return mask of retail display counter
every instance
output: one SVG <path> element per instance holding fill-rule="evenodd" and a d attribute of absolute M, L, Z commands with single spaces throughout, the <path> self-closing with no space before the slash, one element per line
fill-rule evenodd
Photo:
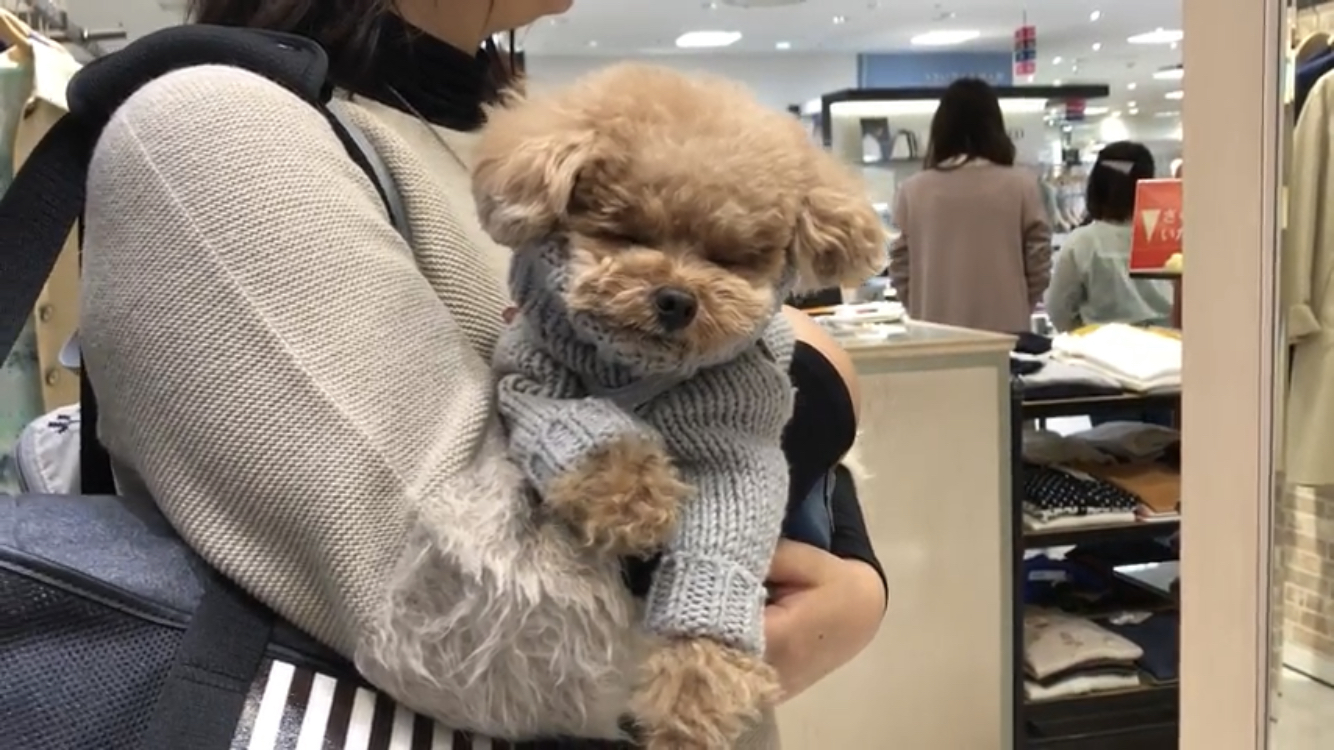
<path fill-rule="evenodd" d="M 870 536 L 889 577 L 890 607 L 879 637 L 858 659 L 779 710 L 784 750 L 827 750 L 831 748 L 964 748 L 971 750 L 1009 750 L 1013 734 L 1013 597 L 1011 589 L 1012 530 L 1009 357 L 1014 337 L 921 323 L 908 323 L 880 342 L 847 346 L 856 364 L 861 386 L 861 433 L 855 453 L 865 471 L 858 484 Z"/>

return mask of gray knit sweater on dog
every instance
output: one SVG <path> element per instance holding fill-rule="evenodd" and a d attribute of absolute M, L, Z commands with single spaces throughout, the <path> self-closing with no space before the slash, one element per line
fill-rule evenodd
<path fill-rule="evenodd" d="M 626 357 L 626 346 L 611 347 L 587 319 L 576 327 L 562 300 L 567 281 L 567 244 L 554 238 L 539 246 L 516 250 L 509 283 L 521 316 L 502 336 L 494 359 L 499 381 L 499 407 L 508 424 L 511 452 L 530 482 L 539 489 L 594 450 L 627 433 L 660 439 L 694 495 L 682 505 L 679 525 L 656 571 L 647 604 L 646 623 L 651 632 L 670 636 L 709 637 L 756 654 L 763 651 L 764 579 L 780 532 L 787 496 L 788 472 L 780 440 L 794 402 L 788 372 L 794 334 L 781 314 L 750 338 L 707 362 L 671 363 L 670 370 L 660 359 Z"/>

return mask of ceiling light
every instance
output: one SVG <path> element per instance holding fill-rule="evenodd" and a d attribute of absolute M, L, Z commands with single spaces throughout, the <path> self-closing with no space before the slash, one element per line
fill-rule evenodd
<path fill-rule="evenodd" d="M 1063 61 L 1063 57 L 1057 56 L 1052 59 L 1052 65 L 1060 65 Z"/>
<path fill-rule="evenodd" d="M 1095 22 L 1099 21 L 1102 15 L 1100 10 L 1095 10 L 1090 13 L 1090 21 Z"/>
<path fill-rule="evenodd" d="M 1133 82 L 1131 82 L 1127 84 L 1127 90 L 1133 90 L 1137 89 L 1137 83 Z"/>
<path fill-rule="evenodd" d="M 1131 102 L 1128 102 L 1127 107 L 1133 109 L 1137 107 L 1137 102 L 1133 101 L 1129 101 Z"/>
<path fill-rule="evenodd" d="M 832 118 L 899 117 L 934 114 L 939 107 L 939 98 L 929 99 L 861 101 L 846 101 L 831 104 L 830 114 Z M 999 106 L 1005 115 L 1034 114 L 1045 112 L 1047 104 L 1045 99 L 1023 98 L 999 98 Z"/>
<path fill-rule="evenodd" d="M 834 24 L 839 25 L 846 23 L 846 16 L 840 15 L 835 15 L 832 20 Z"/>
<path fill-rule="evenodd" d="M 1161 111 L 1154 114 L 1154 117 L 1159 118 L 1172 118 L 1180 116 L 1180 111 L 1176 110 L 1168 110 L 1166 111 Z"/>
<path fill-rule="evenodd" d="M 1092 106 L 1090 107 L 1086 107 L 1084 112 L 1087 117 L 1107 115 L 1110 111 L 1108 107 L 1102 106 Z"/>
<path fill-rule="evenodd" d="M 1174 30 L 1158 28 L 1153 31 L 1139 34 L 1128 37 L 1127 41 L 1132 44 L 1152 45 L 1161 44 L 1172 44 L 1181 41 L 1184 37 L 1184 33 L 1180 30 Z"/>
<path fill-rule="evenodd" d="M 1115 118 L 1120 118 L 1122 115 L 1121 111 L 1117 110 L 1116 111 L 1112 111 L 1109 116 Z"/>
<path fill-rule="evenodd" d="M 1177 91 L 1172 91 L 1165 94 L 1165 98 L 1171 100 L 1182 100 L 1184 96 L 1184 92 L 1180 90 L 1175 90 Z"/>
<path fill-rule="evenodd" d="M 1103 44 L 1099 43 L 1093 43 L 1092 46 L 1092 50 L 1096 52 L 1101 50 Z"/>
<path fill-rule="evenodd" d="M 1053 82 L 1054 87 L 1055 86 L 1059 86 L 1058 87 L 1062 85 L 1062 80 L 1058 79 Z"/>
<path fill-rule="evenodd" d="M 928 32 L 914 36 L 911 40 L 911 44 L 915 46 L 946 46 L 962 44 L 980 37 L 980 31 L 974 30 L 941 30 Z"/>
<path fill-rule="evenodd" d="M 1181 66 L 1174 66 L 1154 71 L 1153 78 L 1157 80 L 1181 80 L 1184 76 L 1184 68 Z"/>
<path fill-rule="evenodd" d="M 775 48 L 779 50 L 787 50 L 791 49 L 792 45 L 790 42 L 784 41 L 780 41 L 775 44 Z"/>
<path fill-rule="evenodd" d="M 687 32 L 678 37 L 675 42 L 677 48 L 718 48 L 730 46 L 742 38 L 741 32 L 729 31 L 704 30 Z"/>
<path fill-rule="evenodd" d="M 595 48 L 598 46 L 598 42 L 595 40 L 591 40 L 587 42 L 587 46 L 591 48 Z"/>
<path fill-rule="evenodd" d="M 1135 108 L 1131 108 L 1127 111 L 1130 116 L 1134 116 L 1138 115 L 1139 111 L 1139 110 Z"/>

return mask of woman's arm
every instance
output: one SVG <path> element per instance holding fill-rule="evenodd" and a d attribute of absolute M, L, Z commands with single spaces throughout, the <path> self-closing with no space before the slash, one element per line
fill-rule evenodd
<path fill-rule="evenodd" d="M 1052 235 L 1048 215 L 1042 198 L 1040 185 L 1036 179 L 1025 180 L 1025 190 L 1023 194 L 1021 222 L 1025 257 L 1024 262 L 1028 292 L 1028 303 L 1034 308 L 1043 298 L 1051 277 Z"/>
<path fill-rule="evenodd" d="M 769 576 L 772 600 L 766 611 L 766 636 L 768 657 L 778 670 L 787 696 L 792 698 L 857 655 L 875 637 L 888 600 L 884 575 L 870 542 L 855 489 L 848 471 L 839 469 L 831 501 L 834 531 L 830 552 L 786 539 L 779 545 Z M 852 360 L 823 329 L 798 310 L 784 308 L 800 342 L 822 357 L 828 368 L 821 388 L 833 384 L 832 393 L 842 393 L 849 413 L 847 428 L 853 432 L 840 440 L 814 432 L 813 447 L 826 450 L 833 443 L 836 462 L 855 438 L 856 418 L 859 412 L 859 388 Z M 805 434 L 800 428 L 788 434 L 788 460 L 798 465 L 803 459 L 801 445 L 794 443 L 792 433 Z M 827 411 L 812 416 L 837 423 Z M 807 375 L 820 378 L 818 366 Z M 831 463 L 825 462 L 822 471 L 828 471 Z M 814 455 L 823 456 L 823 450 L 814 450 Z"/>
<path fill-rule="evenodd" d="M 495 404 L 487 350 L 499 331 L 505 298 L 480 261 L 461 251 L 449 256 L 452 267 L 429 282 L 412 261 L 413 253 L 388 220 L 374 187 L 350 158 L 320 112 L 277 85 L 236 68 L 200 67 L 169 74 L 145 86 L 124 105 L 104 132 L 90 167 L 81 330 L 85 370 L 100 399 L 100 435 L 118 467 L 139 478 L 186 540 L 211 563 L 315 637 L 351 657 L 383 607 L 388 577 L 403 553 L 410 514 L 439 500 L 445 480 L 472 457 Z M 441 298 L 470 307 L 471 315 L 452 314 Z"/>

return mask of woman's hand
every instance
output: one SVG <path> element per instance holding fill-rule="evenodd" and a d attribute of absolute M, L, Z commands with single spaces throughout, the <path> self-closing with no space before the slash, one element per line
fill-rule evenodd
<path fill-rule="evenodd" d="M 883 617 L 886 602 L 883 581 L 872 567 L 858 560 L 844 560 L 813 546 L 781 539 L 769 575 L 770 600 L 765 613 L 766 657 L 779 673 L 785 700 L 796 696 L 856 656 L 873 638 Z"/>

